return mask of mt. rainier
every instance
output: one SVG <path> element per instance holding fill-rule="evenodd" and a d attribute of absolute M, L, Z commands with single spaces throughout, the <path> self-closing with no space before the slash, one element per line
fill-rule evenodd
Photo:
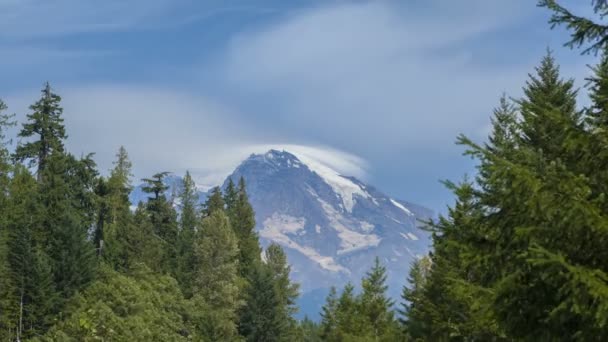
<path fill-rule="evenodd" d="M 228 178 L 238 181 L 241 176 L 245 178 L 250 200 L 256 214 L 257 228 L 262 246 L 267 247 L 271 241 L 280 244 L 285 250 L 292 268 L 292 278 L 301 285 L 303 302 L 309 301 L 303 309 L 304 313 L 316 315 L 325 293 L 330 286 L 342 287 L 348 281 L 358 286 L 361 278 L 372 265 L 377 255 L 387 268 L 390 295 L 397 299 L 406 279 L 410 265 L 414 259 L 427 253 L 431 242 L 428 233 L 418 228 L 420 220 L 426 220 L 432 216 L 432 212 L 422 207 L 392 198 L 353 177 L 344 176 L 323 162 L 302 153 L 271 150 L 263 154 L 253 154 L 241 163 L 225 181 L 223 187 L 227 186 Z M 141 199 L 143 195 L 139 187 L 132 193 L 132 202 Z M 181 179 L 173 177 L 167 181 L 174 187 L 178 186 Z"/>

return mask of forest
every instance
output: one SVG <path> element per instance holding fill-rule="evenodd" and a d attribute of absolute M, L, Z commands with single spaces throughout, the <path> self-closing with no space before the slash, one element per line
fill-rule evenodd
<path fill-rule="evenodd" d="M 552 0 L 542 0 L 538 4 L 552 12 L 550 25 L 567 27 L 572 37 L 565 45 L 599 57 L 583 90 L 575 88 L 574 80 L 561 74 L 557 59 L 548 51 L 523 86 L 523 97 L 513 98 L 503 94 L 491 116 L 492 129 L 487 141 L 478 143 L 461 134 L 456 141 L 477 164 L 476 174 L 458 182 L 444 181 L 456 199 L 445 215 L 420 225 L 433 233 L 432 252 L 412 264 L 400 299 L 387 297 L 386 270 L 379 258 L 360 283 L 330 289 L 319 322 L 295 319 L 299 286 L 290 279 L 291 270 L 284 250 L 276 243 L 262 249 L 255 227 L 255 216 L 246 191 L 246 179 L 232 179 L 224 190 L 216 186 L 202 207 L 197 204 L 195 180 L 187 173 L 177 197 L 167 198 L 164 171 L 143 179 L 148 200 L 133 207 L 128 198 L 133 188 L 132 164 L 125 148 L 118 149 L 112 170 L 100 172 L 92 154 L 76 157 L 67 150 L 61 98 L 47 82 L 22 123 L 16 123 L 6 104 L 0 100 L 0 341 L 597 341 L 608 340 L 608 35 L 608 27 L 576 15 Z M 608 2 L 595 0 L 590 7 L 598 18 L 608 15 Z M 17 125 L 19 143 L 14 146 L 7 132 Z M 583 94 L 589 105 L 576 104 Z"/>

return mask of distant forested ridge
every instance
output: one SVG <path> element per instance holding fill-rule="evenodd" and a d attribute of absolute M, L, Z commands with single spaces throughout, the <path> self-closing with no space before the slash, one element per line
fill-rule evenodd
<path fill-rule="evenodd" d="M 492 115 L 492 130 L 486 142 L 478 143 L 460 135 L 458 142 L 477 163 L 477 174 L 458 183 L 445 181 L 457 199 L 446 215 L 426 225 L 433 231 L 433 252 L 413 264 L 399 304 L 387 296 L 386 269 L 378 259 L 360 283 L 331 289 L 321 313 L 321 322 L 294 319 L 299 286 L 290 280 L 290 267 L 283 249 L 275 243 L 262 250 L 256 233 L 254 215 L 243 178 L 230 181 L 224 191 L 215 187 L 202 207 L 198 206 L 196 185 L 188 173 L 175 200 L 165 197 L 167 171 L 143 179 L 148 199 L 133 209 L 128 199 L 132 188 L 131 162 L 124 147 L 119 149 L 110 173 L 101 176 L 92 154 L 76 157 L 67 150 L 61 98 L 47 82 L 18 129 L 19 142 L 14 149 L 6 131 L 17 124 L 4 103 L 0 100 L 0 341 L 454 341 L 608 341 L 608 26 L 579 16 L 551 0 L 542 0 L 539 5 L 553 11 L 552 25 L 565 25 L 573 34 L 567 45 L 601 56 L 587 81 L 588 107 L 581 109 L 575 101 L 580 94 L 572 79 L 562 76 L 555 58 L 549 51 L 526 81 L 522 98 L 502 97 Z M 595 0 L 591 6 L 601 20 L 608 14 L 607 1 Z"/>

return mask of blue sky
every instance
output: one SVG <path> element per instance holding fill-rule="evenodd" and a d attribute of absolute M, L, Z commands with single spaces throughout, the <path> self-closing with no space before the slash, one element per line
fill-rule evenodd
<path fill-rule="evenodd" d="M 480 141 L 487 135 L 490 115 L 502 92 L 518 97 L 526 79 L 548 47 L 554 49 L 565 76 L 576 78 L 581 87 L 588 72 L 586 65 L 595 59 L 562 47 L 568 34 L 547 27 L 548 13 L 531 0 L 275 1 L 112 0 L 0 0 L 0 96 L 20 118 L 47 79 L 63 97 L 70 150 L 77 154 L 95 150 L 101 169 L 108 169 L 118 147 L 125 144 L 134 162 L 136 176 L 141 177 L 160 170 L 182 171 L 188 168 L 201 175 L 201 182 L 211 182 L 246 154 L 270 145 L 297 145 L 317 148 L 344 172 L 358 175 L 394 197 L 420 203 L 440 212 L 453 198 L 438 181 L 442 179 L 458 180 L 466 173 L 474 172 L 473 163 L 461 155 L 462 149 L 452 143 L 460 132 Z"/>

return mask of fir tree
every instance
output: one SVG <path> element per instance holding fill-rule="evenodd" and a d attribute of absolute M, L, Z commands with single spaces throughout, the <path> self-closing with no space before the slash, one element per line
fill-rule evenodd
<path fill-rule="evenodd" d="M 236 238 L 230 226 L 229 220 L 222 211 L 217 210 L 204 219 L 194 248 L 196 269 L 194 273 L 193 291 L 195 295 L 194 299 L 204 308 L 206 315 L 203 329 L 212 340 L 231 340 L 237 336 L 237 311 L 241 306 L 238 282 L 238 247 Z"/>
<path fill-rule="evenodd" d="M 67 137 L 63 123 L 62 112 L 64 111 L 60 105 L 61 97 L 53 93 L 48 81 L 42 91 L 41 99 L 30 107 L 32 113 L 27 115 L 28 122 L 23 124 L 23 127 L 18 136 L 24 138 L 36 137 L 37 140 L 32 141 L 19 145 L 15 151 L 14 158 L 19 161 L 30 160 L 30 166 L 37 165 L 37 173 L 39 182 L 47 163 L 48 159 L 53 152 L 63 153 L 63 142 Z"/>
<path fill-rule="evenodd" d="M 29 173 L 25 167 L 18 166 L 15 170 L 10 189 L 11 202 L 8 212 L 8 239 L 7 243 L 10 272 L 3 276 L 11 280 L 13 291 L 6 299 L 10 301 L 10 307 L 5 309 L 11 322 L 9 327 L 14 332 L 13 336 L 18 340 L 22 338 L 28 338 L 46 330 L 50 325 L 58 309 L 58 289 L 55 284 L 51 261 L 45 251 L 45 240 L 37 240 L 37 233 L 43 225 L 43 211 L 37 200 L 37 188 L 36 181 Z"/>
<path fill-rule="evenodd" d="M 290 334 L 292 339 L 295 332 L 296 324 L 293 315 L 297 313 L 296 301 L 299 294 L 299 285 L 291 282 L 289 277 L 291 269 L 287 261 L 287 258 L 282 248 L 277 243 L 273 243 L 265 250 L 265 261 L 267 266 L 271 271 L 273 275 L 273 282 L 279 301 L 276 309 L 278 312 L 277 316 L 281 318 L 285 323 L 285 331 L 281 331 L 279 335 L 286 339 Z"/>
<path fill-rule="evenodd" d="M 236 187 L 232 179 L 233 178 L 229 178 L 227 187 L 226 188 L 224 196 L 224 201 L 226 205 L 226 209 L 230 217 L 234 216 L 233 215 L 233 211 L 235 210 L 238 198 L 238 192 Z"/>
<path fill-rule="evenodd" d="M 191 297 L 192 293 L 192 271 L 195 267 L 194 246 L 195 236 L 200 218 L 196 211 L 196 207 L 198 198 L 195 184 L 188 171 L 183 179 L 183 187 L 179 194 L 179 201 L 181 208 L 178 243 L 178 267 L 177 278 L 187 298 Z"/>
<path fill-rule="evenodd" d="M 425 306 L 432 305 L 426 301 L 425 295 L 425 283 L 428 277 L 431 266 L 431 260 L 428 256 L 423 258 L 415 260 L 410 269 L 408 281 L 409 286 L 405 285 L 403 288 L 401 297 L 403 301 L 401 304 L 402 308 L 399 312 L 403 317 L 399 320 L 404 328 L 404 333 L 414 336 L 422 336 L 425 331 L 429 331 L 428 323 L 421 312 Z"/>
<path fill-rule="evenodd" d="M 156 173 L 152 178 L 146 178 L 142 180 L 147 184 L 141 189 L 145 192 L 151 194 L 146 205 L 146 209 L 149 215 L 150 224 L 152 225 L 154 236 L 162 242 L 163 248 L 163 260 L 160 266 L 165 272 L 169 272 L 175 274 L 177 267 L 177 245 L 178 237 L 177 214 L 174 209 L 171 202 L 168 201 L 165 195 L 168 186 L 164 184 L 164 179 L 170 173 L 166 172 Z"/>
<path fill-rule="evenodd" d="M 216 211 L 225 211 L 225 204 L 220 187 L 214 187 L 211 192 L 211 194 L 203 205 L 203 216 L 207 217 L 212 215 Z"/>
<path fill-rule="evenodd" d="M 325 303 L 322 308 L 321 317 L 322 318 L 321 325 L 321 337 L 325 340 L 329 340 L 330 337 L 334 335 L 338 327 L 337 313 L 337 309 L 338 301 L 336 288 L 332 286 L 326 298 Z"/>
<path fill-rule="evenodd" d="M 241 315 L 239 325 L 239 333 L 244 337 L 246 341 L 281 341 L 285 340 L 284 332 L 287 324 L 279 309 L 281 301 L 276 290 L 272 285 L 274 276 L 269 267 L 262 263 L 254 263 L 249 276 L 249 285 L 247 288 L 248 293 L 246 305 Z"/>
<path fill-rule="evenodd" d="M 59 154 L 53 154 L 47 161 L 47 166 L 43 172 L 43 181 L 40 185 L 40 194 L 44 209 L 43 217 L 44 235 L 48 253 L 53 263 L 53 268 L 56 288 L 60 290 L 63 299 L 68 299 L 72 294 L 81 289 L 93 279 L 95 272 L 95 250 L 93 244 L 88 239 L 89 224 L 82 212 L 84 209 L 77 206 L 81 202 L 77 197 L 87 190 L 80 188 L 85 185 L 70 172 L 80 163 L 70 156 Z"/>
<path fill-rule="evenodd" d="M 132 189 L 130 181 L 132 164 L 124 147 L 120 147 L 114 162 L 114 168 L 110 171 L 110 176 L 106 181 L 101 178 L 98 182 L 97 193 L 100 199 L 96 236 L 97 237 L 96 246 L 103 259 L 116 269 L 123 270 L 129 267 L 128 248 L 127 236 L 135 229 L 132 214 L 130 210 L 130 204 L 129 195 Z"/>
<path fill-rule="evenodd" d="M 371 326 L 373 336 L 377 338 L 386 334 L 394 327 L 394 319 L 392 310 L 393 302 L 386 294 L 388 287 L 386 284 L 386 268 L 380 262 L 377 256 L 373 267 L 366 275 L 362 282 L 361 307 L 362 313 L 367 319 Z"/>
<path fill-rule="evenodd" d="M 245 181 L 242 177 L 239 181 L 238 192 L 233 210 L 228 213 L 232 214 L 231 219 L 231 223 L 238 239 L 240 255 L 239 260 L 239 273 L 242 277 L 247 278 L 247 273 L 253 264 L 261 261 L 261 250 L 258 235 L 255 229 L 255 214 L 249 201 L 246 189 Z"/>
<path fill-rule="evenodd" d="M 14 287 L 8 274 L 10 269 L 8 258 L 8 250 L 7 241 L 9 232 L 7 228 L 8 222 L 8 215 L 0 215 L 0 339 L 8 340 L 15 338 L 8 331 L 15 331 L 15 324 L 16 320 L 11 315 L 11 310 L 16 301 L 13 297 L 14 291 Z M 5 104 L 0 99 L 0 213 L 8 213 L 9 207 L 9 194 L 10 179 L 9 174 L 12 168 L 10 163 L 5 131 L 15 123 L 12 120 L 13 115 L 2 114 L 7 108 Z"/>

